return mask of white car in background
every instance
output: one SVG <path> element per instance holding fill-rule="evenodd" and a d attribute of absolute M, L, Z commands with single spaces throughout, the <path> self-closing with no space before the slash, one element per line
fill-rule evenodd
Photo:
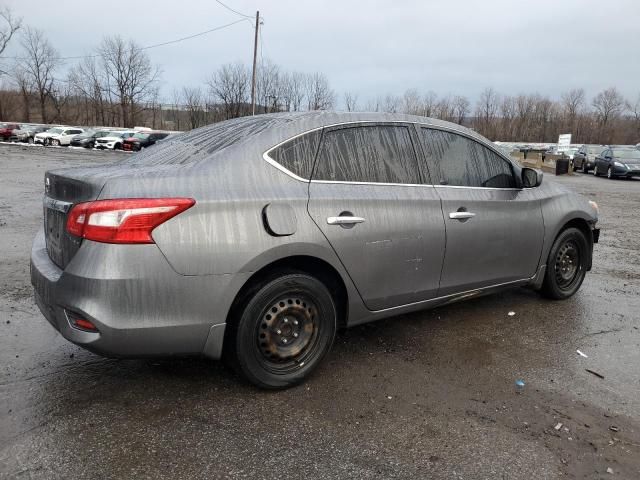
<path fill-rule="evenodd" d="M 106 149 L 117 150 L 122 149 L 122 145 L 125 139 L 133 136 L 137 131 L 113 131 L 110 135 L 98 138 L 96 138 L 94 148 L 99 149 Z"/>
<path fill-rule="evenodd" d="M 68 146 L 74 136 L 83 133 L 83 129 L 75 127 L 54 127 L 45 132 L 39 133 L 34 136 L 34 143 L 39 144 L 57 146 Z"/>

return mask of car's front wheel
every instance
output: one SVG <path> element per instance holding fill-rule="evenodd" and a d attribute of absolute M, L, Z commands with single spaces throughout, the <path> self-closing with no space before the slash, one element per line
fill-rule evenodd
<path fill-rule="evenodd" d="M 587 163 L 584 159 L 581 166 L 582 167 L 581 170 L 583 174 L 587 174 L 588 172 L 588 168 Z"/>
<path fill-rule="evenodd" d="M 613 173 L 613 170 L 611 166 L 609 166 L 607 170 L 607 178 L 610 179 L 615 179 L 615 177 Z"/>
<path fill-rule="evenodd" d="M 585 277 L 588 265 L 588 260 L 591 253 L 587 239 L 582 231 L 576 228 L 567 228 L 558 235 L 550 251 L 541 293 L 546 296 L 553 299 L 566 299 L 575 294 L 580 287 Z"/>
<path fill-rule="evenodd" d="M 331 294 L 325 285 L 317 279 L 306 273 L 286 273 L 254 287 L 237 303 L 229 323 L 225 343 L 224 358 L 227 363 L 257 387 L 269 389 L 287 388 L 299 383 L 316 368 L 331 348 L 336 332 L 336 306 Z"/>

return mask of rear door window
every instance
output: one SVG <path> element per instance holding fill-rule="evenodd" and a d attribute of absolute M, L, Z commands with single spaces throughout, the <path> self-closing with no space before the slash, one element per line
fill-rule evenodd
<path fill-rule="evenodd" d="M 437 172 L 433 176 L 438 178 L 438 183 L 442 185 L 493 188 L 512 188 L 516 187 L 512 166 L 496 153 L 479 143 L 469 138 L 455 133 L 422 127 L 421 132 L 426 158 L 430 171 Z"/>
<path fill-rule="evenodd" d="M 409 127 L 396 125 L 367 125 L 342 128 L 325 131 L 318 158 L 313 180 L 351 182 L 410 184 L 420 184 L 416 154 L 412 143 Z"/>

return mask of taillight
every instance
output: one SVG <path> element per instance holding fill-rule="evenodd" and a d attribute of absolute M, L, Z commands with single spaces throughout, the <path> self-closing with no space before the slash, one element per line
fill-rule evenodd
<path fill-rule="evenodd" d="M 151 233 L 156 227 L 195 204 L 195 200 L 188 198 L 160 198 L 150 199 L 138 198 L 136 199 L 123 199 L 101 200 L 77 204 L 70 211 L 67 221 L 67 231 L 73 235 L 94 241 L 107 243 L 140 244 L 154 243 Z"/>

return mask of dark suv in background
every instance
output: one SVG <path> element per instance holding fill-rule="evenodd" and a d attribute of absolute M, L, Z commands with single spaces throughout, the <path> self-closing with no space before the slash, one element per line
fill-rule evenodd
<path fill-rule="evenodd" d="M 640 150 L 630 147 L 606 147 L 595 159 L 594 175 L 598 176 L 602 174 L 606 175 L 608 179 L 640 177 Z"/>
<path fill-rule="evenodd" d="M 574 155 L 573 160 L 573 170 L 575 171 L 579 170 L 583 173 L 587 173 L 594 168 L 596 156 L 602 152 L 605 147 L 600 145 L 582 145 Z"/>
<path fill-rule="evenodd" d="M 144 148 L 150 147 L 156 143 L 156 142 L 165 138 L 169 135 L 169 133 L 161 132 L 140 132 L 135 134 L 131 137 L 126 139 L 123 143 L 122 150 L 138 151 Z"/>

